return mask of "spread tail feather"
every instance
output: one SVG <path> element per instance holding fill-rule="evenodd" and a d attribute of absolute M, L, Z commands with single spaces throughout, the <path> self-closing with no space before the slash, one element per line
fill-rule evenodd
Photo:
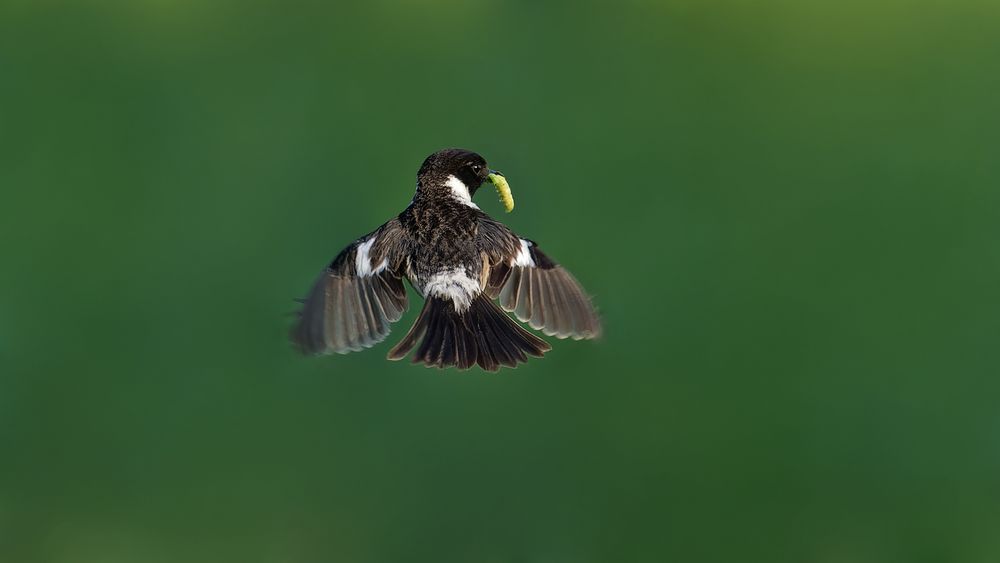
<path fill-rule="evenodd" d="M 457 312 L 452 301 L 434 297 L 427 298 L 419 316 L 407 334 L 388 354 L 389 360 L 401 360 L 412 350 L 419 340 L 420 344 L 413 358 L 413 362 L 438 367 L 456 366 L 460 369 L 467 369 L 477 364 L 484 370 L 497 371 L 501 366 L 514 367 L 519 363 L 527 361 L 528 356 L 540 357 L 552 348 L 548 343 L 529 332 L 508 316 L 485 295 L 479 294 L 472 302 L 469 309 L 461 313 Z"/>

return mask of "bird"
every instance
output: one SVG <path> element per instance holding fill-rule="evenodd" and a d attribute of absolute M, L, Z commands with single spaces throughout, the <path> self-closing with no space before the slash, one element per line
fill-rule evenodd
<path fill-rule="evenodd" d="M 602 334 L 601 323 L 591 299 L 571 273 L 544 253 L 533 240 L 522 237 L 480 209 L 472 199 L 478 189 L 487 182 L 494 184 L 508 212 L 513 209 L 513 199 L 504 174 L 491 169 L 483 157 L 468 149 L 449 148 L 437 151 L 426 158 L 418 170 L 416 190 L 409 205 L 394 218 L 348 245 L 328 264 L 305 297 L 290 335 L 294 344 L 306 355 L 343 354 L 368 348 L 384 340 L 390 332 L 390 324 L 400 319 L 409 306 L 404 279 L 424 298 L 423 307 L 410 329 L 388 353 L 389 360 L 402 360 L 416 347 L 411 362 L 429 367 L 467 369 L 477 366 L 489 373 L 517 365 L 552 350 L 549 343 L 513 320 L 508 313 L 542 333 L 561 339 L 594 339 Z"/>

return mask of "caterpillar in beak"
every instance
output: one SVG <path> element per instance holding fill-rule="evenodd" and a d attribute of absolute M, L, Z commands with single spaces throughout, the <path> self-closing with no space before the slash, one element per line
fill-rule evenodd
<path fill-rule="evenodd" d="M 514 206 L 513 196 L 508 183 L 502 174 L 495 172 L 491 172 L 488 176 L 488 180 L 493 183 L 498 193 L 499 199 L 508 213 L 512 211 Z"/>

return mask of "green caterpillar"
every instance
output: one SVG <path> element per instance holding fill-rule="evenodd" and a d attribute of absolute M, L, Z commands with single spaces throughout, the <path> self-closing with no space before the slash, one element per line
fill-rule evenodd
<path fill-rule="evenodd" d="M 489 173 L 488 178 L 494 185 L 498 193 L 500 201 L 504 206 L 508 213 L 512 211 L 514 207 L 514 200 L 508 183 L 504 177 L 497 173 Z"/>

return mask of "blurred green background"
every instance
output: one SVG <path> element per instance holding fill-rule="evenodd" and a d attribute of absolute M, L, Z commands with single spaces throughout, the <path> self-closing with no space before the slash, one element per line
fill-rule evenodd
<path fill-rule="evenodd" d="M 362 3 L 159 0 L 73 2 L 4 0 L 0 16 L 0 562 L 563 562 L 744 561 L 840 563 L 1000 561 L 1000 5 L 988 0 L 551 2 L 374 1 Z M 297 357 L 286 339 L 291 313 L 319 270 L 348 242 L 382 223 L 409 203 L 421 159 L 446 145 L 473 148 L 508 175 L 519 207 L 503 220 L 573 270 L 601 307 L 606 335 L 601 342 L 557 342 L 547 358 L 498 374 L 428 370 L 383 358 L 417 313 L 414 306 L 385 344 L 364 353 L 318 359 Z M 503 215 L 495 195 L 484 190 L 476 200 L 488 213 Z"/>

